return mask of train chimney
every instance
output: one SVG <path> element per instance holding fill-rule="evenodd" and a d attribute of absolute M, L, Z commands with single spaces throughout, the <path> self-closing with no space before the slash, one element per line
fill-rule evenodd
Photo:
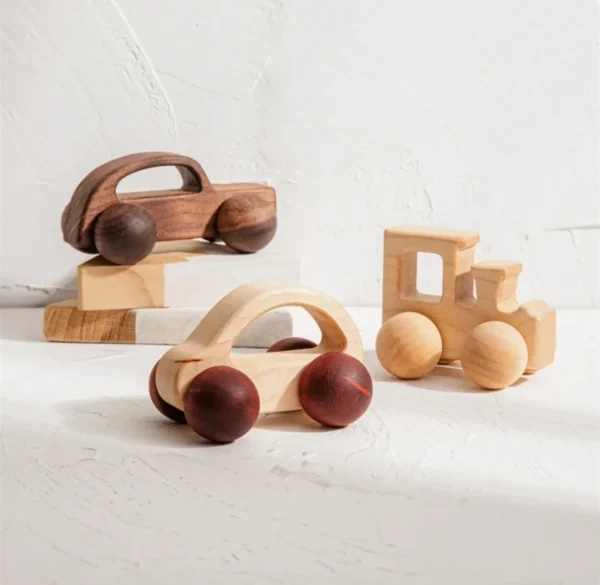
<path fill-rule="evenodd" d="M 496 261 L 489 261 L 487 262 L 480 262 L 472 266 L 472 273 L 476 283 L 477 301 L 477 305 L 488 307 L 491 309 L 498 309 L 502 307 L 506 310 L 517 308 L 516 292 L 518 277 L 522 270 L 522 265 L 518 262 Z"/>

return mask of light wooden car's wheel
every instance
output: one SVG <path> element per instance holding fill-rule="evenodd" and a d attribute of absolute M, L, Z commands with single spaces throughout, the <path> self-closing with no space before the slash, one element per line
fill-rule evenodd
<path fill-rule="evenodd" d="M 464 373 L 471 381 L 485 389 L 502 389 L 515 383 L 524 372 L 528 361 L 528 353 L 527 346 L 521 334 L 513 327 L 506 323 L 498 321 L 488 321 L 477 326 L 470 331 L 465 340 L 461 354 L 461 362 Z"/>
<path fill-rule="evenodd" d="M 442 351 L 442 341 L 440 333 L 435 325 L 427 316 L 414 312 L 405 312 L 394 316 L 385 321 L 377 335 L 376 344 L 376 354 L 382 366 L 392 375 L 399 378 L 412 379 L 422 377 L 434 368 L 439 361 Z"/>
<path fill-rule="evenodd" d="M 156 225 L 152 215 L 146 210 L 136 205 L 125 203 L 115 203 L 100 213 L 95 222 L 93 236 L 95 245 L 99 253 L 108 261 L 120 265 L 130 265 L 138 262 L 150 254 L 157 240 Z"/>
<path fill-rule="evenodd" d="M 314 359 L 302 371 L 298 385 L 298 390 L 300 402 L 307 415 L 324 426 L 336 428 L 345 427 L 359 419 L 366 411 L 371 403 L 373 391 L 373 385 L 371 377 L 367 369 L 361 361 L 343 352 L 327 352 Z"/>
<path fill-rule="evenodd" d="M 158 391 L 156 380 L 156 370 L 159 363 L 156 363 L 152 370 L 149 377 L 149 392 L 152 403 L 161 414 L 173 421 L 180 424 L 186 424 L 187 422 L 184 413 L 182 411 L 163 400 Z"/>
<path fill-rule="evenodd" d="M 308 339 L 300 337 L 290 337 L 281 339 L 273 344 L 267 349 L 267 353 L 305 349 L 317 347 L 316 343 Z"/>
<path fill-rule="evenodd" d="M 231 443 L 244 435 L 254 426 L 260 411 L 260 399 L 256 386 L 250 378 L 238 369 L 228 366 L 212 366 L 201 372 L 191 380 L 183 396 L 185 418 L 192 429 L 207 440 L 218 443 Z"/>

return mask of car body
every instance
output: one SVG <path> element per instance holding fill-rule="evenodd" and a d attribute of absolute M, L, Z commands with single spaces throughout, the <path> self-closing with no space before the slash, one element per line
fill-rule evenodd
<path fill-rule="evenodd" d="M 363 360 L 363 347 L 359 332 L 352 319 L 340 303 L 321 292 L 304 286 L 292 286 L 270 281 L 261 281 L 240 286 L 221 299 L 206 315 L 186 340 L 166 352 L 156 365 L 155 381 L 158 394 L 167 404 L 180 410 L 184 410 L 183 397 L 191 380 L 201 372 L 213 366 L 229 366 L 235 368 L 246 374 L 254 383 L 260 395 L 260 413 L 284 412 L 301 409 L 298 394 L 298 380 L 303 369 L 318 356 L 334 351 L 346 353 L 359 360 Z M 247 325 L 266 312 L 285 306 L 301 306 L 314 318 L 322 333 L 322 338 L 316 347 L 304 349 L 267 353 L 232 355 L 231 351 L 236 338 Z"/>
<path fill-rule="evenodd" d="M 198 162 L 189 157 L 166 152 L 144 152 L 119 157 L 96 168 L 79 183 L 62 214 L 61 225 L 64 240 L 79 251 L 87 253 L 98 253 L 94 239 L 94 224 L 101 213 L 116 203 L 127 203 L 140 207 L 149 212 L 155 222 L 156 242 L 202 238 L 211 241 L 220 238 L 216 225 L 218 212 L 224 202 L 235 196 L 249 196 L 261 207 L 260 216 L 268 222 L 268 229 L 274 231 L 276 223 L 276 194 L 272 187 L 259 183 L 238 183 L 213 185 Z M 184 182 L 180 189 L 149 191 L 117 195 L 117 184 L 127 176 L 137 171 L 160 166 L 176 166 Z"/>

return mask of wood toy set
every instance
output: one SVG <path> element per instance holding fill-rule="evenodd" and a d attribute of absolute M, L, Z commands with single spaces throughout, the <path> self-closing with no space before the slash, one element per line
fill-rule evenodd
<path fill-rule="evenodd" d="M 200 436 L 217 443 L 231 443 L 251 430 L 260 414 L 301 410 L 324 426 L 342 428 L 359 419 L 370 406 L 373 390 L 372 378 L 363 362 L 363 347 L 357 327 L 342 305 L 321 291 L 290 283 L 297 273 L 287 264 L 271 266 L 278 278 L 261 280 L 251 256 L 273 239 L 277 223 L 275 189 L 254 183 L 211 185 L 199 164 L 190 158 L 168 153 L 143 153 L 115 159 L 91 172 L 78 186 L 62 217 L 63 239 L 78 250 L 99 255 L 78 268 L 78 299 L 46 306 L 44 325 L 47 340 L 134 343 L 152 336 L 147 312 L 184 310 L 187 329 L 171 337 L 164 332 L 178 322 L 177 312 L 162 313 L 162 333 L 154 341 L 172 345 L 149 372 L 149 398 L 160 413 L 175 422 L 188 424 Z M 434 367 L 460 361 L 465 376 L 484 389 L 502 389 L 552 363 L 555 351 L 555 311 L 540 299 L 518 305 L 515 292 L 522 264 L 515 262 L 474 262 L 479 233 L 422 227 L 400 226 L 384 230 L 384 245 L 381 324 L 376 342 L 376 356 L 386 371 L 400 379 L 414 379 L 428 374 Z M 183 178 L 182 190 L 137 193 L 120 199 L 115 192 L 118 182 L 134 171 L 161 165 L 175 165 Z M 288 336 L 269 319 L 288 306 L 303 306 L 321 330 L 320 342 Z M 437 253 L 443 260 L 442 295 L 425 295 L 417 289 L 417 254 Z M 235 258 L 242 257 L 234 268 L 240 283 L 218 280 L 219 269 L 210 267 L 210 249 L 219 238 Z M 267 352 L 248 355 L 232 355 L 233 346 L 267 346 Z M 211 290 L 208 312 L 197 308 L 202 288 Z M 159 242 L 175 241 L 180 248 L 157 250 Z M 271 336 L 261 336 L 261 323 Z M 204 243 L 181 241 L 202 238 Z"/>

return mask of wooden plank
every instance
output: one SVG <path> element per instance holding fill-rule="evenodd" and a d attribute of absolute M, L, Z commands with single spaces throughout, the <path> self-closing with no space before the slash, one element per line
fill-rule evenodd
<path fill-rule="evenodd" d="M 423 243 L 433 243 L 440 242 L 449 243 L 461 249 L 468 248 L 475 245 L 480 242 L 480 237 L 478 233 L 470 230 L 461 230 L 449 228 L 442 228 L 427 226 L 400 225 L 386 228 L 385 233 L 386 237 L 405 238 L 406 240 L 416 242 L 417 249 L 421 249 Z M 406 242 L 403 242 L 403 247 L 408 248 L 414 246 L 408 246 Z"/>
<path fill-rule="evenodd" d="M 266 254 L 237 254 L 222 246 L 196 241 L 186 241 L 156 247 L 154 252 L 136 264 L 129 266 L 114 265 L 98 256 L 78 267 L 78 308 L 84 310 L 103 310 L 168 307 L 210 307 L 232 290 L 245 283 L 257 280 L 276 279 L 285 281 L 291 284 L 299 284 L 302 280 L 300 259 L 284 260 Z"/>
<path fill-rule="evenodd" d="M 44 337 L 50 341 L 112 343 L 136 343 L 136 315 L 134 311 L 122 310 L 100 311 L 83 311 L 78 309 L 75 300 L 72 299 L 51 304 L 44 309 Z"/>
<path fill-rule="evenodd" d="M 97 311 L 85 311 L 78 309 L 75 298 L 47 305 L 44 310 L 44 336 L 47 341 L 62 342 L 175 345 L 185 340 L 208 312 L 209 308 L 180 308 L 132 309 Z M 285 309 L 276 309 L 260 316 L 243 330 L 235 341 L 234 347 L 245 348 L 266 348 L 281 339 L 293 335 L 293 323 L 291 313 Z"/>

